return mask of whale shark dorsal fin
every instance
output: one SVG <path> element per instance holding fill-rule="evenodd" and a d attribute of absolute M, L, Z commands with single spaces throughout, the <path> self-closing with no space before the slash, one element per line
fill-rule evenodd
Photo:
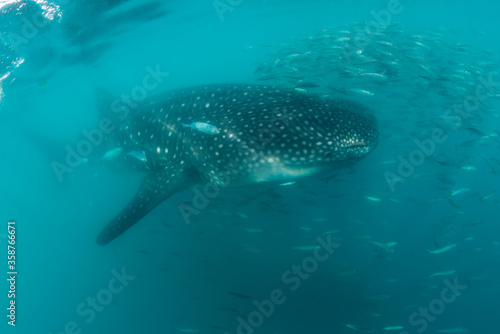
<path fill-rule="evenodd" d="M 180 167 L 177 163 L 172 163 L 163 169 L 149 172 L 142 181 L 138 191 L 128 205 L 103 228 L 98 236 L 97 241 L 98 245 L 105 245 L 123 233 L 179 189 L 185 183 L 188 178 L 185 169 Z"/>

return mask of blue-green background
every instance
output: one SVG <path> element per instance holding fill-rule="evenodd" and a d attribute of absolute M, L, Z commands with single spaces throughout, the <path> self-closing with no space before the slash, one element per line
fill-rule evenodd
<path fill-rule="evenodd" d="M 142 174 L 111 169 L 98 163 L 83 164 L 60 183 L 50 165 L 62 156 L 66 145 L 75 145 L 82 130 L 95 127 L 99 120 L 94 90 L 101 86 L 118 96 L 140 84 L 148 66 L 171 73 L 154 93 L 191 85 L 217 83 L 255 83 L 254 70 L 291 37 L 304 38 L 320 30 L 373 19 L 370 12 L 387 9 L 387 1 L 243 1 L 220 19 L 211 1 L 72 1 L 49 2 L 24 0 L 16 3 L 0 2 L 0 76 L 10 73 L 2 82 L 0 118 L 0 260 L 6 264 L 7 220 L 17 221 L 17 327 L 7 326 L 7 283 L 1 283 L 1 333 L 61 333 L 69 321 L 77 322 L 82 333 L 181 333 L 180 329 L 202 333 L 237 333 L 237 316 L 245 317 L 256 309 L 251 302 L 265 300 L 274 289 L 284 290 L 287 299 L 254 333 L 421 333 L 408 321 L 412 313 L 436 300 L 446 286 L 445 279 L 467 285 L 467 289 L 421 332 L 432 333 L 451 329 L 463 333 L 498 333 L 500 254 L 498 141 L 460 149 L 460 143 L 478 136 L 462 129 L 449 132 L 450 140 L 436 149 L 436 156 L 458 161 L 466 157 L 478 170 L 471 172 L 441 165 L 430 159 L 392 193 L 385 182 L 384 172 L 398 167 L 382 163 L 407 155 L 416 148 L 412 142 L 420 137 L 422 126 L 404 121 L 405 107 L 388 100 L 376 105 L 382 142 L 372 154 L 352 168 L 344 170 L 329 184 L 314 178 L 308 182 L 256 195 L 252 201 L 238 200 L 238 189 L 223 193 L 188 226 L 183 222 L 176 205 L 193 197 L 189 189 L 170 198 L 127 233 L 105 247 L 96 246 L 95 239 L 102 226 L 133 196 Z M 415 32 L 438 28 L 451 32 L 449 38 L 474 48 L 500 52 L 499 21 L 500 5 L 493 1 L 401 1 L 404 10 L 392 20 Z M 331 229 L 337 229 L 340 247 L 293 293 L 281 278 L 283 273 L 313 253 L 291 249 L 295 246 L 316 245 L 316 238 Z M 77 306 L 107 286 L 114 269 L 136 276 L 90 323 L 76 313 Z M 22 35 L 23 24 L 39 13 L 47 13 L 47 6 L 56 8 L 56 16 L 25 41 L 13 48 L 9 35 Z M 475 126 L 486 134 L 500 133 L 498 98 L 487 101 L 497 110 Z M 471 188 L 453 207 L 446 199 L 451 191 L 464 187 Z M 427 253 L 440 245 L 459 243 L 453 250 L 440 254 Z M 434 176 L 443 173 L 453 174 L 455 185 L 442 184 Z M 380 250 L 373 242 L 398 242 L 391 252 Z M 454 270 L 453 275 L 430 277 L 434 272 Z M 479 154 L 486 156 L 497 171 L 495 175 Z M 400 326 L 405 329 L 386 331 L 386 326 Z M 247 295 L 249 300 L 232 295 L 226 291 Z M 480 198 L 493 193 L 487 205 Z M 245 228 L 262 229 L 260 233 L 249 233 Z M 500 82 L 500 67 L 492 77 Z M 365 196 L 380 198 L 380 202 L 369 201 Z M 403 82 L 399 89 L 414 90 Z M 356 331 L 345 324 L 363 327 Z M 481 224 L 466 226 L 481 219 Z"/>

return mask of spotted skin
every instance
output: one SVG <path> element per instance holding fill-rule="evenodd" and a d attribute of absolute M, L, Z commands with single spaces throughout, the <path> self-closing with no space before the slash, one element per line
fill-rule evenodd
<path fill-rule="evenodd" d="M 173 193 L 179 190 L 186 181 L 184 176 L 185 170 L 174 164 L 166 166 L 162 169 L 150 172 L 143 180 L 139 189 L 129 204 L 105 226 L 98 236 L 97 243 L 103 245 L 107 243 L 115 238 L 141 219 Z"/>
<path fill-rule="evenodd" d="M 124 152 L 137 151 L 144 152 L 147 161 L 134 161 L 135 167 L 148 172 L 138 192 L 128 206 L 103 229 L 98 238 L 98 244 L 106 244 L 129 228 L 172 194 L 200 180 L 209 181 L 216 185 L 235 186 L 263 182 L 282 181 L 330 170 L 339 162 L 356 161 L 372 151 L 378 141 L 378 134 L 375 118 L 369 109 L 356 103 L 341 99 L 324 99 L 289 90 L 266 86 L 237 84 L 200 86 L 173 91 L 141 103 L 140 107 L 121 122 L 115 134 L 115 145 L 122 148 Z M 209 134 L 187 128 L 181 125 L 197 122 L 210 124 L 219 129 L 219 134 Z"/>

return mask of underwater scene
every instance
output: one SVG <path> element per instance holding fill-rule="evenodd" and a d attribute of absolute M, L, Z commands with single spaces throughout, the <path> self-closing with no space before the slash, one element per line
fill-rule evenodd
<path fill-rule="evenodd" d="M 0 245 L 3 271 L 1 333 L 36 334 L 175 333 L 240 334 L 373 334 L 499 333 L 500 259 L 500 4 L 492 1 L 356 0 L 0 0 L 0 139 L 3 156 L 0 163 Z"/>

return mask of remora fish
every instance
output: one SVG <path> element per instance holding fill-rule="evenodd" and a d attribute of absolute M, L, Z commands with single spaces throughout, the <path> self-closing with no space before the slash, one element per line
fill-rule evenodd
<path fill-rule="evenodd" d="M 434 250 L 427 250 L 428 253 L 433 254 L 438 254 L 446 252 L 454 248 L 459 244 L 457 243 L 453 244 L 451 244 L 447 246 L 442 247 Z"/>
<path fill-rule="evenodd" d="M 179 123 L 183 126 L 192 128 L 204 133 L 211 134 L 218 134 L 221 132 L 220 131 L 217 127 L 207 123 L 201 122 L 194 122 L 190 124 Z M 209 105 L 207 102 L 206 106 L 209 107 Z"/>

